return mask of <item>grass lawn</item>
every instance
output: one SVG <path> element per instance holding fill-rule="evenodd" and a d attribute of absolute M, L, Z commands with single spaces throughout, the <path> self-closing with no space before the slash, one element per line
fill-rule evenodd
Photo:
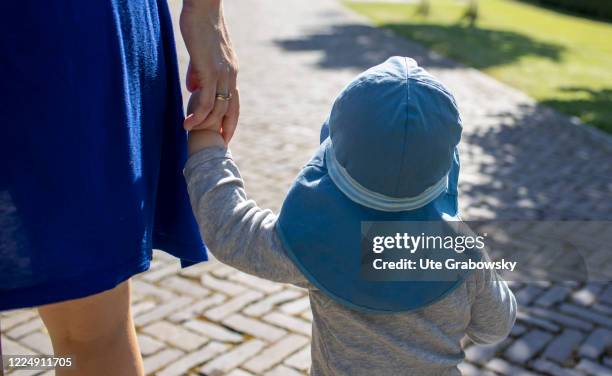
<path fill-rule="evenodd" d="M 416 15 L 416 5 L 409 4 L 345 1 L 347 6 L 371 19 L 378 26 L 388 28 L 405 37 L 429 47 L 441 54 L 478 69 L 498 79 L 523 91 L 541 103 L 578 118 L 612 134 L 612 23 L 601 22 L 570 15 L 512 0 L 480 0 L 479 17 L 475 25 L 471 26 L 461 20 L 466 8 L 465 2 L 454 0 L 431 0 L 431 9 L 428 17 Z"/>

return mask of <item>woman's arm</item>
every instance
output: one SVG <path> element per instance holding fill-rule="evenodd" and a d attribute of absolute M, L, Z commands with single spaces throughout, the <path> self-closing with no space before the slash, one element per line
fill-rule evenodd
<path fill-rule="evenodd" d="M 233 50 L 223 15 L 222 0 L 184 0 L 180 20 L 180 28 L 190 57 L 190 61 L 187 75 L 187 87 L 190 92 L 199 94 L 192 105 L 192 111 L 189 112 L 184 124 L 186 129 L 201 129 L 222 130 L 222 134 L 226 144 L 231 139 L 237 124 L 239 113 L 239 95 L 237 87 L 237 78 L 238 66 L 237 59 Z M 218 96 L 231 96 L 230 100 L 218 99 Z"/>

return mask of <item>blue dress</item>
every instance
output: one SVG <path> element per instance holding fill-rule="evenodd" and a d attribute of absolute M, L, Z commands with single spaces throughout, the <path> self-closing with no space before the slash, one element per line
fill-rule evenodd
<path fill-rule="evenodd" d="M 186 136 L 182 128 L 183 110 L 171 20 L 166 0 L 56 0 L 49 2 L 20 0 L 0 2 L 0 310 L 34 306 L 82 297 L 110 289 L 133 275 L 148 269 L 153 248 L 164 250 L 178 257 L 187 265 L 206 260 L 206 251 L 191 211 L 182 172 L 186 156 Z"/>

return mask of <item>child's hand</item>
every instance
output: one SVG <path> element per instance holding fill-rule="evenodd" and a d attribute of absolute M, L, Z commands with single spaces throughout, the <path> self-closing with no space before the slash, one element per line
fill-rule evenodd
<path fill-rule="evenodd" d="M 189 131 L 196 130 L 207 130 L 216 132 L 220 133 L 221 131 L 222 122 L 220 121 L 211 123 L 209 122 L 203 122 L 199 124 L 192 124 L 195 116 L 194 111 L 197 104 L 199 103 L 202 93 L 199 89 L 191 94 L 187 107 L 187 115 L 184 122 L 184 128 Z"/>
<path fill-rule="evenodd" d="M 212 131 L 206 130 L 195 130 L 188 133 L 188 152 L 189 156 L 190 156 L 205 148 L 210 147 L 226 147 L 224 140 L 219 132 Z"/>

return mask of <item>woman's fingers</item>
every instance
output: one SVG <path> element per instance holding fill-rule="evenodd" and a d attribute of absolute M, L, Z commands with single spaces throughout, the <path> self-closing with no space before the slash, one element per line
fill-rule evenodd
<path fill-rule="evenodd" d="M 229 67 L 228 67 L 219 71 L 219 79 L 217 82 L 216 89 L 213 95 L 214 102 L 213 109 L 208 114 L 204 120 L 190 129 L 207 129 L 216 131 L 220 131 L 225 116 L 228 110 L 230 102 L 232 101 L 231 93 L 234 91 L 236 79 L 231 73 Z"/>
<path fill-rule="evenodd" d="M 229 104 L 228 109 L 223 119 L 222 128 L 222 135 L 226 144 L 228 144 L 232 138 L 236 130 L 239 117 L 240 109 L 240 99 L 239 90 L 237 89 L 233 92 L 233 96 Z"/>
<path fill-rule="evenodd" d="M 213 95 L 214 103 L 212 111 L 210 111 L 204 121 L 191 129 L 206 129 L 219 131 L 221 129 L 223 118 L 228 110 L 230 99 L 230 82 L 229 73 L 227 69 L 224 75 L 222 75 L 217 82 L 216 89 Z"/>
<path fill-rule="evenodd" d="M 192 93 L 196 91 L 199 87 L 199 84 L 197 75 L 194 69 L 193 68 L 191 61 L 190 61 L 188 65 L 188 67 L 186 77 L 186 86 L 188 91 Z"/>
<path fill-rule="evenodd" d="M 188 102 L 186 113 L 186 117 L 184 121 L 183 126 L 185 130 L 189 130 L 195 125 L 194 116 L 193 112 L 194 104 L 197 100 L 198 95 L 199 97 L 199 92 L 197 91 L 190 95 Z"/>
<path fill-rule="evenodd" d="M 233 72 L 236 74 L 230 74 L 229 83 L 230 93 L 232 93 L 232 97 L 228 105 L 228 109 L 222 121 L 222 135 L 226 144 L 228 145 L 234 134 L 236 129 L 239 116 L 240 108 L 240 98 L 239 91 L 237 87 L 237 72 Z"/>
<path fill-rule="evenodd" d="M 215 107 L 216 83 L 210 83 L 205 81 L 194 94 L 192 94 L 188 108 L 188 115 L 184 123 L 185 130 L 199 129 L 209 116 Z"/>

